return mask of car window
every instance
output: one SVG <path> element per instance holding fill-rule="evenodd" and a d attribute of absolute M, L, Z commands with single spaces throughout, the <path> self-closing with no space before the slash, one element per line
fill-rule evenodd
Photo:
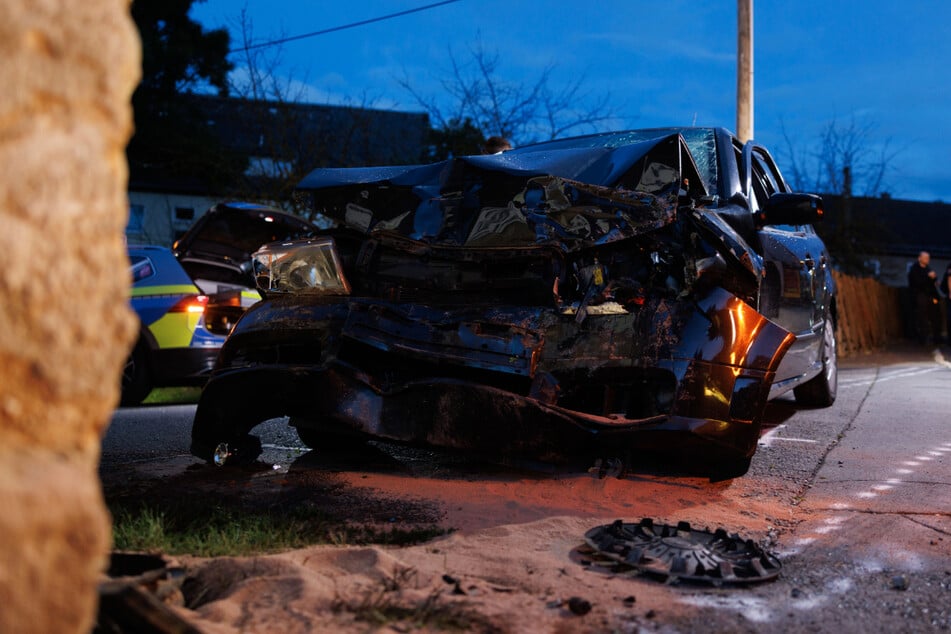
<path fill-rule="evenodd" d="M 778 175 L 773 172 L 768 161 L 758 149 L 752 152 L 754 163 L 754 171 L 761 180 L 766 191 L 770 195 L 783 190 L 778 181 Z"/>
<path fill-rule="evenodd" d="M 771 163 L 758 149 L 754 149 L 752 153 L 753 162 L 752 167 L 752 186 L 758 209 L 764 209 L 769 198 L 773 193 L 781 192 L 785 189 L 780 183 L 780 176 L 773 171 Z M 790 232 L 800 232 L 804 229 L 800 226 L 786 225 L 771 225 L 771 229 Z"/>
<path fill-rule="evenodd" d="M 148 257 L 140 255 L 130 255 L 130 267 L 133 284 L 149 278 L 155 275 L 155 271 L 153 263 Z"/>

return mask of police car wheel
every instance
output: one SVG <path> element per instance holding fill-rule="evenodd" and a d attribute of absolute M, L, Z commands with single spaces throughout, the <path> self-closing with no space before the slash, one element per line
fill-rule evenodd
<path fill-rule="evenodd" d="M 121 405 L 126 407 L 139 405 L 148 396 L 152 388 L 147 356 L 148 352 L 147 345 L 141 338 L 127 359 L 123 370 L 121 388 L 122 392 L 121 399 Z"/>

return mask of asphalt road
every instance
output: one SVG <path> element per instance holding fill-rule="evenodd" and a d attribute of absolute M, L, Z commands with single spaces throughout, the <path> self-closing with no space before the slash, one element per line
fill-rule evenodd
<path fill-rule="evenodd" d="M 951 365 L 940 357 L 918 352 L 896 357 L 870 357 L 841 369 L 838 401 L 829 409 L 798 409 L 790 398 L 776 401 L 767 409 L 768 424 L 748 475 L 730 482 L 716 484 L 657 470 L 628 476 L 623 482 L 603 485 L 594 500 L 590 474 L 529 479 L 493 474 L 489 486 L 463 464 L 389 449 L 392 459 L 409 465 L 396 474 L 370 471 L 363 465 L 334 465 L 342 483 L 357 481 L 385 495 L 405 495 L 407 490 L 446 507 L 446 521 L 469 530 L 530 521 L 550 515 L 609 517 L 636 512 L 641 516 L 670 517 L 674 514 L 748 530 L 750 537 L 772 549 L 785 566 L 778 581 L 735 591 L 716 589 L 671 590 L 669 601 L 680 606 L 638 627 L 642 631 L 860 632 L 877 631 L 943 631 L 951 629 L 951 416 Z M 187 455 L 193 406 L 118 409 L 103 442 L 102 477 L 130 468 L 161 471 L 162 465 L 198 463 Z M 313 460 L 283 421 L 277 419 L 255 429 L 266 448 L 261 460 L 280 469 L 322 469 L 321 460 Z M 429 485 L 438 470 L 437 483 Z"/>

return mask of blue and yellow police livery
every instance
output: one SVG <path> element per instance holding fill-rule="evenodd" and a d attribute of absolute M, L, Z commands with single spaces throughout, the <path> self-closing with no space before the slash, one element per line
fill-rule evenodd
<path fill-rule="evenodd" d="M 178 262 L 169 249 L 155 246 L 135 246 L 128 249 L 132 279 L 130 302 L 141 323 L 140 336 L 127 361 L 122 378 L 122 405 L 135 405 L 141 402 L 154 387 L 176 385 L 201 385 L 210 373 L 225 337 L 211 332 L 205 327 L 205 312 L 208 301 Z"/>

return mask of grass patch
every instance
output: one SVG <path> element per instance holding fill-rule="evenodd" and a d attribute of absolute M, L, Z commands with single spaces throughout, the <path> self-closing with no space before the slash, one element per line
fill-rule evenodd
<path fill-rule="evenodd" d="M 200 387 L 166 387 L 164 388 L 155 388 L 150 393 L 143 401 L 143 405 L 195 404 L 199 400 L 202 388 Z"/>
<path fill-rule="evenodd" d="M 325 515 L 318 509 L 304 505 L 296 509 L 250 510 L 229 507 L 200 500 L 175 502 L 164 505 L 141 503 L 125 505 L 115 500 L 109 503 L 113 518 L 114 547 L 123 550 L 159 551 L 170 554 L 189 554 L 206 557 L 223 556 L 239 556 L 281 551 L 319 544 L 381 544 L 404 545 L 420 543 L 448 533 L 445 529 L 433 526 L 411 528 L 356 526 Z"/>

